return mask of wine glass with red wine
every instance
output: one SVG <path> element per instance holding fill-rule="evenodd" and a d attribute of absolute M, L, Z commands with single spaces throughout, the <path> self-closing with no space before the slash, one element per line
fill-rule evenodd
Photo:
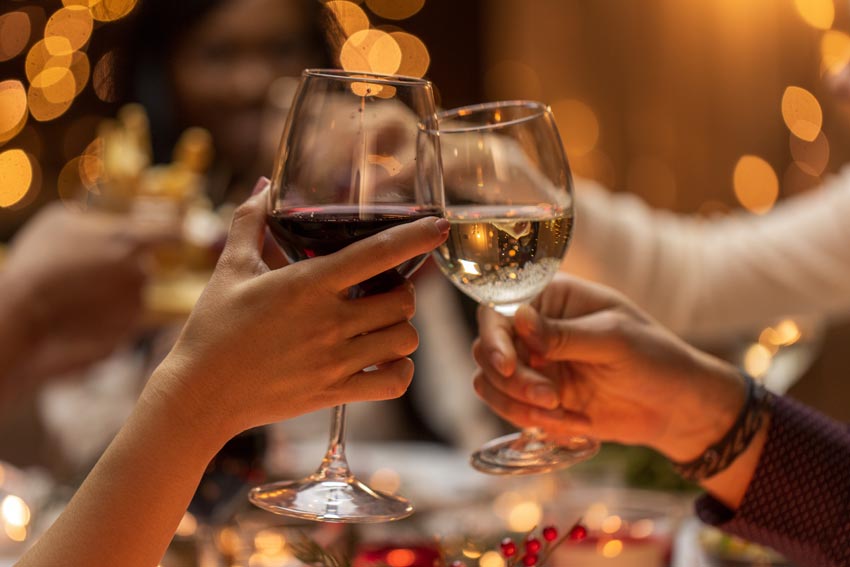
<path fill-rule="evenodd" d="M 435 125 L 435 107 L 431 82 L 422 79 L 335 70 L 306 70 L 303 75 L 287 122 L 272 179 L 268 226 L 290 263 L 336 252 L 347 245 L 391 227 L 424 217 L 444 214 L 438 141 L 419 135 L 420 124 Z M 260 486 L 251 491 L 250 500 L 259 507 L 283 515 L 330 522 L 379 522 L 405 518 L 413 512 L 413 505 L 403 498 L 375 491 L 352 475 L 345 456 L 345 405 L 333 410 L 329 448 L 319 468 L 306 478 Z M 350 288 L 349 296 L 356 297 L 387 292 L 405 281 L 425 260 L 425 254 Z"/>

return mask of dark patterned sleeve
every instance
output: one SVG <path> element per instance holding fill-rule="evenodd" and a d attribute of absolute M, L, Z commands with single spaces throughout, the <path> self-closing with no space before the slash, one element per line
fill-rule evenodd
<path fill-rule="evenodd" d="M 773 397 L 773 414 L 762 456 L 739 509 L 734 512 L 706 494 L 697 501 L 697 513 L 703 521 L 742 538 L 772 547 L 801 566 L 850 566 L 850 429 L 801 404 L 782 397 Z"/>

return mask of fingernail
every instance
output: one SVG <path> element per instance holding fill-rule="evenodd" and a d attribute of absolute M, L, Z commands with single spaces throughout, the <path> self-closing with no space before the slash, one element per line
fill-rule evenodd
<path fill-rule="evenodd" d="M 560 404 L 556 393 L 553 388 L 545 385 L 536 385 L 531 388 L 529 393 L 532 401 L 538 405 L 550 409 L 554 409 Z"/>
<path fill-rule="evenodd" d="M 254 187 L 252 191 L 251 196 L 253 196 L 259 193 L 269 185 L 270 181 L 267 177 L 260 177 Z"/>
<path fill-rule="evenodd" d="M 499 351 L 494 351 L 490 356 L 490 361 L 495 370 L 504 375 L 505 359 L 503 355 Z"/>
<path fill-rule="evenodd" d="M 450 222 L 443 218 L 438 218 L 435 223 L 436 228 L 440 231 L 440 233 L 444 235 L 447 234 L 450 228 Z"/>

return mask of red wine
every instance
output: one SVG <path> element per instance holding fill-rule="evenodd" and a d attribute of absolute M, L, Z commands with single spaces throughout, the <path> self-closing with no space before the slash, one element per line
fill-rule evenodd
<path fill-rule="evenodd" d="M 290 262 L 295 262 L 336 252 L 348 245 L 400 224 L 411 222 L 429 216 L 442 216 L 438 209 L 412 206 L 390 205 L 373 205 L 363 209 L 356 205 L 334 205 L 314 207 L 295 207 L 274 211 L 268 217 L 267 222 L 273 235 Z M 399 285 L 423 263 L 427 255 L 423 254 L 404 262 L 395 268 L 384 272 L 352 288 L 349 293 L 354 297 L 385 292 Z"/>

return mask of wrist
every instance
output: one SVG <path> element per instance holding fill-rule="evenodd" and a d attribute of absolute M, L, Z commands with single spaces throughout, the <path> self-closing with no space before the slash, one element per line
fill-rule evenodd
<path fill-rule="evenodd" d="M 746 394 L 746 382 L 737 369 L 721 361 L 699 353 L 701 359 L 696 366 L 700 371 L 686 378 L 686 386 L 681 397 L 674 404 L 667 430 L 653 447 L 674 462 L 689 462 L 703 454 L 706 450 L 723 437 L 734 425 L 745 402 Z"/>
<path fill-rule="evenodd" d="M 195 382 L 202 382 L 202 378 L 193 377 L 187 369 L 169 356 L 157 368 L 149 379 L 140 399 L 140 407 L 144 406 L 146 411 L 166 416 L 173 422 L 173 427 L 191 437 L 197 446 L 210 454 L 210 458 L 230 439 L 243 430 L 232 421 L 230 415 L 220 410 L 198 391 Z"/>

